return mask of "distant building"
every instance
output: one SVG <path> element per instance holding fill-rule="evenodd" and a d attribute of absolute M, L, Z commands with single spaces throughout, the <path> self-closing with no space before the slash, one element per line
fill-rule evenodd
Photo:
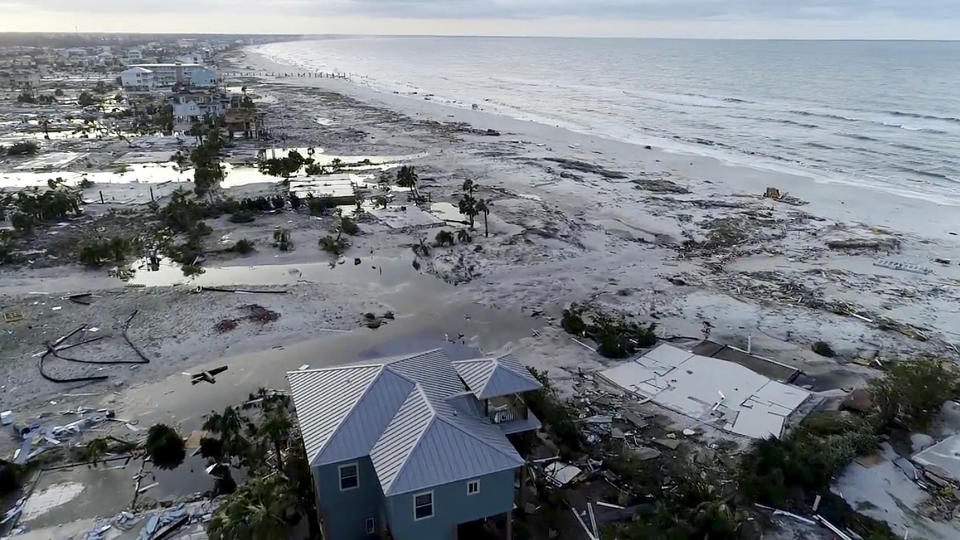
<path fill-rule="evenodd" d="M 137 64 L 131 65 L 121 73 L 121 82 L 126 89 L 127 87 L 126 81 L 131 82 L 137 90 L 143 86 L 135 84 L 138 78 L 136 74 L 140 74 L 139 80 L 143 80 L 149 78 L 143 70 L 150 72 L 151 85 L 149 90 L 159 90 L 170 89 L 175 85 L 183 85 L 188 87 L 207 88 L 217 87 L 218 81 L 218 75 L 215 71 L 198 64 L 160 63 L 152 64 Z M 124 74 L 129 75 L 125 80 Z"/>
<path fill-rule="evenodd" d="M 202 54 L 198 52 L 186 54 L 177 57 L 177 61 L 186 64 L 204 64 L 204 58 Z"/>
<path fill-rule="evenodd" d="M 495 537 L 511 539 L 511 513 L 514 506 L 515 478 L 525 462 L 507 436 L 539 429 L 540 421 L 529 411 L 521 396 L 542 386 L 518 361 L 509 356 L 453 361 L 444 348 L 416 354 L 327 369 L 296 371 L 288 374 L 292 395 L 314 481 L 324 539 L 353 540 L 380 538 L 399 540 L 454 540 L 487 525 L 495 527 Z"/>
<path fill-rule="evenodd" d="M 126 90 L 140 92 L 148 92 L 156 89 L 156 85 L 154 72 L 148 69 L 141 67 L 129 67 L 120 73 L 121 86 Z"/>
<path fill-rule="evenodd" d="M 231 97 L 225 93 L 214 91 L 182 91 L 172 94 L 169 99 L 173 109 L 175 131 L 188 131 L 194 122 L 222 117 L 231 107 Z"/>
<path fill-rule="evenodd" d="M 40 75 L 39 71 L 30 69 L 15 69 L 0 71 L 0 87 L 18 89 L 26 89 L 37 88 L 40 83 Z"/>
<path fill-rule="evenodd" d="M 254 109 L 238 107 L 228 110 L 225 115 L 224 120 L 225 127 L 231 137 L 236 133 L 241 133 L 247 138 L 260 138 L 265 134 L 264 121 L 265 114 Z"/>

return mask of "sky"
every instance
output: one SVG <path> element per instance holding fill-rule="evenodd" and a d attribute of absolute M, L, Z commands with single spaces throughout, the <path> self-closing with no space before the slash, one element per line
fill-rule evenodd
<path fill-rule="evenodd" d="M 34 31 L 220 33 L 500 35 L 549 36 L 802 39 L 960 39 L 960 0 L 153 0 L 0 0 L 0 31 Z"/>

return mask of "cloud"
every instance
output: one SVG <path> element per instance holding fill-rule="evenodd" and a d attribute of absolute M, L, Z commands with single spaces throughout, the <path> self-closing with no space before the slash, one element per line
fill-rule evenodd
<path fill-rule="evenodd" d="M 270 0 L 171 0 L 146 2 L 125 0 L 34 0 L 22 5 L 22 9 L 47 12 L 90 12 L 103 14 L 202 13 L 206 16 L 230 13 L 288 13 L 292 16 L 342 15 L 391 18 L 436 19 L 459 18 L 534 19 L 572 17 L 590 19 L 675 20 L 783 19 L 843 20 L 860 19 L 877 16 L 908 19 L 960 19 L 960 9 L 956 0 Z"/>

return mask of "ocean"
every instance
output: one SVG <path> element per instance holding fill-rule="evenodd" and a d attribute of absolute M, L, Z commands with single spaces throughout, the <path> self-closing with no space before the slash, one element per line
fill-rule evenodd
<path fill-rule="evenodd" d="M 308 70 L 347 72 L 355 82 L 374 89 L 503 114 L 620 140 L 713 156 L 736 163 L 802 173 L 823 181 L 845 182 L 952 205 L 960 205 L 960 42 L 804 41 L 752 41 L 469 37 L 342 37 L 266 44 L 257 51 L 279 62 Z"/>

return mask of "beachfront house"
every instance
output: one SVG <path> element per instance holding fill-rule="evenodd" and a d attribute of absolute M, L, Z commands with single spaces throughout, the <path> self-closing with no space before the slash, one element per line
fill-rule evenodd
<path fill-rule="evenodd" d="M 223 92 L 212 90 L 184 90 L 173 93 L 168 99 L 172 107 L 174 122 L 174 130 L 182 132 L 190 129 L 194 122 L 209 120 L 222 117 L 231 107 L 231 97 Z"/>
<path fill-rule="evenodd" d="M 325 369 L 295 371 L 288 374 L 296 412 L 314 480 L 324 538 L 330 540 L 354 540 L 389 537 L 398 540 L 449 540 L 471 538 L 476 530 L 510 540 L 512 534 L 511 512 L 514 505 L 515 478 L 525 462 L 507 437 L 538 429 L 541 423 L 525 406 L 522 394 L 542 388 L 538 381 L 512 356 L 453 360 L 443 348 L 411 355 Z"/>
<path fill-rule="evenodd" d="M 137 73 L 141 74 L 140 79 L 147 79 L 146 71 L 150 73 L 151 86 L 145 90 L 151 91 L 158 90 L 169 90 L 175 85 L 199 88 L 209 88 L 216 87 L 218 83 L 218 76 L 216 71 L 197 64 L 162 63 L 158 64 L 137 64 L 131 65 L 120 74 L 121 83 L 125 89 L 143 91 L 144 86 L 137 84 Z M 128 81 L 131 85 L 128 89 Z"/>
<path fill-rule="evenodd" d="M 152 71 L 142 67 L 130 67 L 120 72 L 120 79 L 121 85 L 125 90 L 135 92 L 146 92 L 153 91 L 156 87 L 154 75 Z"/>

